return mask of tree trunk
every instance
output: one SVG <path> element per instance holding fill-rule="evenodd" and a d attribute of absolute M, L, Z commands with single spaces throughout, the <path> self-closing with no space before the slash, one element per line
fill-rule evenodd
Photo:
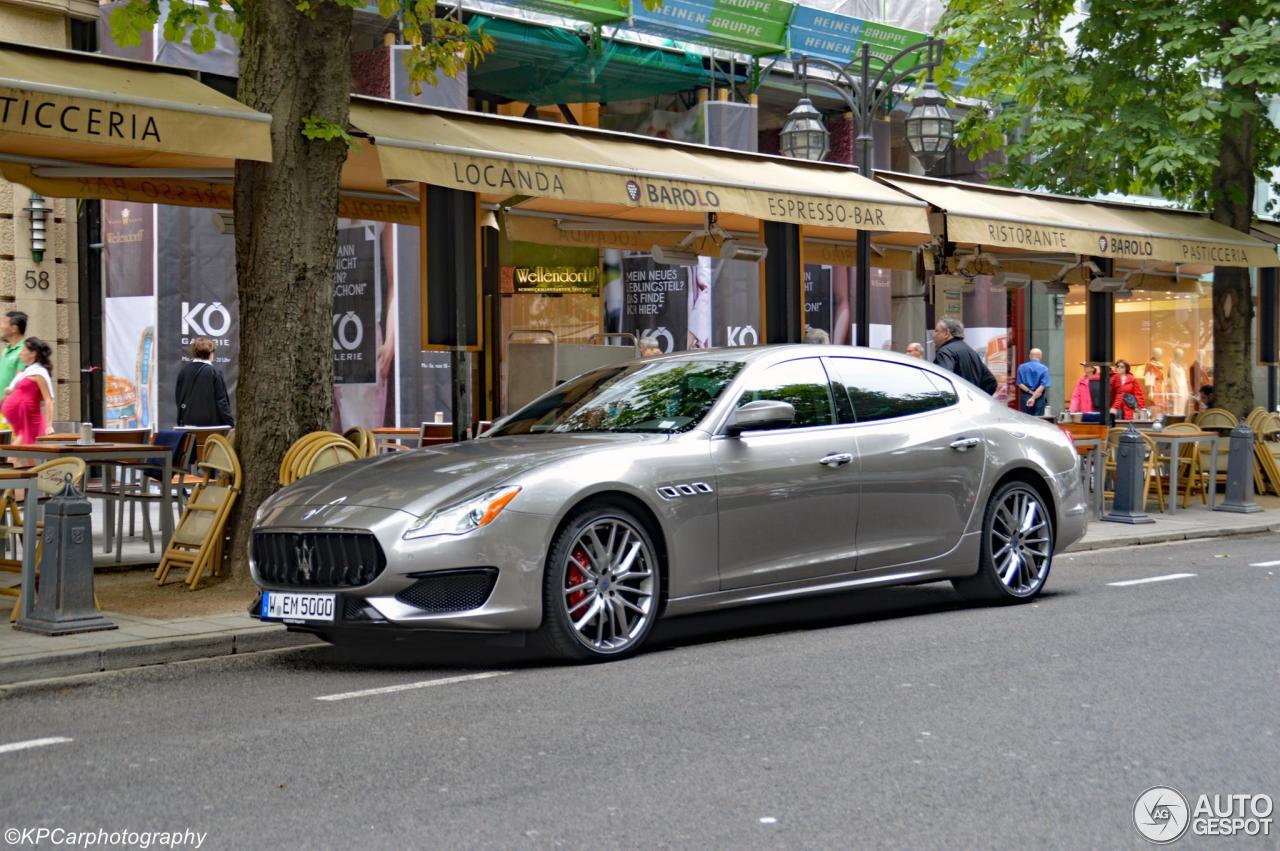
<path fill-rule="evenodd" d="M 314 4 L 315 18 L 297 11 L 294 0 L 250 0 L 244 5 L 245 25 L 240 58 L 239 101 L 272 116 L 273 163 L 237 161 L 234 203 L 237 273 L 241 323 L 236 446 L 244 471 L 243 490 L 232 519 L 232 540 L 228 551 L 231 578 L 247 580 L 249 532 L 258 505 L 277 489 L 277 468 L 289 444 L 307 432 L 330 428 L 332 416 L 332 280 L 335 254 L 340 171 L 347 153 L 344 141 L 308 140 L 302 136 L 303 117 L 316 116 L 346 128 L 352 79 L 349 57 L 353 14 L 351 8 L 334 3 Z"/>
<path fill-rule="evenodd" d="M 1243 418 L 1254 405 L 1252 323 L 1254 314 L 1249 269 L 1236 267 L 1215 267 L 1213 287 L 1213 314 L 1214 358 L 1213 377 L 1215 405 L 1226 409 Z M 1252 87 L 1223 86 L 1223 98 L 1229 100 L 1248 100 L 1256 107 L 1234 118 L 1224 112 L 1219 150 L 1219 160 L 1215 168 L 1212 219 L 1247 234 L 1251 225 L 1254 195 L 1254 146 L 1257 96 Z"/>

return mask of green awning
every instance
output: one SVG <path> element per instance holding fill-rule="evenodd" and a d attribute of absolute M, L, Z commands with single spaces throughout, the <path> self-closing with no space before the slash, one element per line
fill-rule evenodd
<path fill-rule="evenodd" d="M 700 56 L 602 40 L 594 50 L 576 32 L 475 15 L 469 23 L 473 30 L 481 28 L 495 41 L 495 51 L 469 73 L 469 86 L 474 90 L 537 105 L 563 103 L 615 102 L 687 90 L 705 84 L 708 77 Z"/>

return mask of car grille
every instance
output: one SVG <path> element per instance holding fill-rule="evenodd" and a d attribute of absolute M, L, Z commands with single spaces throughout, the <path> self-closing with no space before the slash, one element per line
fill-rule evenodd
<path fill-rule="evenodd" d="M 477 568 L 442 572 L 421 578 L 415 584 L 395 595 L 398 601 L 430 613 L 457 612 L 479 608 L 487 601 L 496 582 L 497 568 Z"/>
<path fill-rule="evenodd" d="M 375 537 L 371 533 L 357 532 L 317 531 L 313 532 L 260 531 L 253 533 L 252 554 L 257 573 L 264 582 L 294 587 L 359 587 L 372 582 L 386 567 L 385 556 Z"/>

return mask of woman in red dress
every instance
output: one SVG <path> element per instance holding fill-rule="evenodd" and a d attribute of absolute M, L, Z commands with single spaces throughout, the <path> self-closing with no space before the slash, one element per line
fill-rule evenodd
<path fill-rule="evenodd" d="M 1120 420 L 1129 420 L 1133 419 L 1137 410 L 1145 407 L 1145 402 L 1140 382 L 1131 374 L 1130 366 L 1128 362 L 1122 359 L 1116 362 L 1115 368 L 1110 380 L 1111 390 L 1111 407 L 1114 418 Z M 1130 405 L 1125 398 L 1126 394 L 1130 395 L 1134 404 Z"/>
<path fill-rule="evenodd" d="M 18 355 L 25 368 L 14 378 L 0 407 L 0 411 L 14 429 L 14 443 L 23 444 L 35 443 L 38 437 L 52 432 L 53 396 L 51 369 L 51 347 L 39 338 L 28 337 Z"/>

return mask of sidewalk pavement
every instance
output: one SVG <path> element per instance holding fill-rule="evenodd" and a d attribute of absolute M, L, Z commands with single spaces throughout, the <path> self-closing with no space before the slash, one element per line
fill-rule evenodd
<path fill-rule="evenodd" d="M 193 617 L 164 619 L 107 611 L 105 616 L 120 627 L 116 630 L 55 637 L 47 637 L 0 626 L 0 697 L 18 684 L 33 684 L 43 680 L 190 660 L 317 644 L 318 640 L 306 635 L 288 633 L 282 626 L 265 625 L 249 617 L 242 602 L 234 612 Z M 1172 515 L 1152 514 L 1153 523 L 1134 526 L 1092 520 L 1085 538 L 1068 549 L 1069 553 L 1193 539 L 1280 532 L 1280 497 L 1257 497 L 1258 503 L 1269 510 L 1252 514 L 1215 513 L 1198 506 Z"/>

